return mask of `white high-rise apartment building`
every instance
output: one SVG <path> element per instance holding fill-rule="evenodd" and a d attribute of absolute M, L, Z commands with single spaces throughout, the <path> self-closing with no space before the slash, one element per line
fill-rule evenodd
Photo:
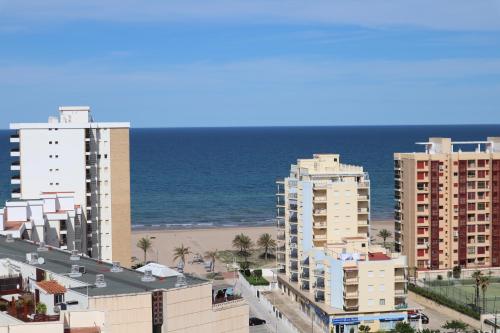
<path fill-rule="evenodd" d="M 49 117 L 48 123 L 13 123 L 9 127 L 17 132 L 11 136 L 10 141 L 19 145 L 11 150 L 11 156 L 15 159 L 10 167 L 13 172 L 11 183 L 15 186 L 12 192 L 12 199 L 29 200 L 37 200 L 51 194 L 70 194 L 74 199 L 76 208 L 81 208 L 83 214 L 81 227 L 74 230 L 75 235 L 67 238 L 71 242 L 65 246 L 70 250 L 74 250 L 105 261 L 119 261 L 125 266 L 129 265 L 131 256 L 130 249 L 130 194 L 129 123 L 112 123 L 94 122 L 89 107 L 72 106 L 59 108 L 59 117 Z M 56 212 L 62 207 L 55 207 Z"/>

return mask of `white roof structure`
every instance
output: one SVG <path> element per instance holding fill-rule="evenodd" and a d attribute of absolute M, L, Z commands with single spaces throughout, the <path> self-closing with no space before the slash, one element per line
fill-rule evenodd
<path fill-rule="evenodd" d="M 137 269 L 136 270 L 136 271 L 143 272 L 147 269 L 151 270 L 153 275 L 157 277 L 167 277 L 178 276 L 182 275 L 182 274 L 164 265 L 159 264 L 155 263 L 150 263 Z"/>

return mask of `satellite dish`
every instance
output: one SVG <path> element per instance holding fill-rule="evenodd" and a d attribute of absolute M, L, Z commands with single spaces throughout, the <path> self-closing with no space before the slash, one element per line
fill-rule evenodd
<path fill-rule="evenodd" d="M 43 257 L 39 257 L 37 261 L 39 265 L 40 264 L 41 265 L 45 263 L 45 261 Z"/>

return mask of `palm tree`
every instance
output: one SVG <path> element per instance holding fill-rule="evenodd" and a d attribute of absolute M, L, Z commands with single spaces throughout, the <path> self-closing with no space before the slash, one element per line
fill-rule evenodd
<path fill-rule="evenodd" d="M 462 332 L 466 332 L 468 325 L 465 323 L 461 321 L 457 320 L 453 320 L 451 321 L 447 321 L 442 327 L 442 328 L 447 329 L 452 329 L 455 333 Z"/>
<path fill-rule="evenodd" d="M 383 230 L 380 230 L 377 236 L 383 239 L 383 243 L 384 249 L 386 246 L 386 240 L 392 236 L 392 233 L 386 229 L 381 229 Z"/>
<path fill-rule="evenodd" d="M 180 260 L 184 263 L 186 263 L 186 256 L 190 254 L 191 254 L 190 248 L 188 247 L 184 247 L 182 243 L 181 246 L 182 247 L 178 247 L 174 248 L 174 255 L 173 260 L 175 261 L 178 259 L 182 259 Z"/>
<path fill-rule="evenodd" d="M 261 235 L 257 242 L 257 243 L 260 247 L 264 249 L 264 255 L 266 260 L 268 259 L 268 255 L 270 247 L 271 248 L 275 248 L 276 246 L 276 242 L 269 233 L 265 233 Z"/>
<path fill-rule="evenodd" d="M 472 275 L 472 277 L 475 281 L 475 305 L 477 309 L 479 306 L 479 300 L 480 298 L 479 291 L 481 283 L 482 273 L 481 271 L 477 270 Z"/>
<path fill-rule="evenodd" d="M 211 265 L 210 269 L 212 273 L 215 269 L 215 263 L 218 253 L 217 249 L 214 251 L 206 251 L 205 253 L 205 257 L 210 259 L 211 261 Z"/>
<path fill-rule="evenodd" d="M 370 332 L 371 329 L 370 326 L 365 325 L 361 325 L 358 327 L 358 331 L 362 333 L 366 333 Z"/>
<path fill-rule="evenodd" d="M 253 246 L 253 244 L 252 240 L 247 236 L 242 233 L 240 234 L 235 236 L 232 243 L 233 243 L 233 247 L 239 249 L 239 255 L 244 257 L 245 258 L 245 262 L 247 262 L 247 258 L 250 254 L 250 251 Z"/>
<path fill-rule="evenodd" d="M 486 292 L 489 286 L 490 282 L 490 276 L 481 276 L 480 279 L 480 286 L 482 291 L 483 303 L 483 313 L 486 313 Z"/>
<path fill-rule="evenodd" d="M 149 239 L 151 238 L 141 237 L 143 238 L 139 239 L 136 245 L 139 248 L 144 252 L 144 261 L 142 262 L 146 263 L 147 253 L 152 247 L 152 241 Z"/>

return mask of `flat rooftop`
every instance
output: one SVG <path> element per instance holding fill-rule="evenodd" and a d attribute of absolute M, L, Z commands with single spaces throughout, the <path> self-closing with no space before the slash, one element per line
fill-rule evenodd
<path fill-rule="evenodd" d="M 156 278 L 155 282 L 142 282 L 141 278 L 144 274 L 133 270 L 124 268 L 122 272 L 114 273 L 109 270 L 113 266 L 107 263 L 103 263 L 93 259 L 81 256 L 79 261 L 74 261 L 70 260 L 70 253 L 54 248 L 50 248 L 45 252 L 38 252 L 39 257 L 44 257 L 45 263 L 32 266 L 61 275 L 69 277 L 68 273 L 71 271 L 71 265 L 85 266 L 86 273 L 80 277 L 70 278 L 88 284 L 88 287 L 67 288 L 87 295 L 87 288 L 89 297 L 99 296 L 142 293 L 160 289 L 176 289 L 175 285 L 177 281 L 176 277 Z M 20 262 L 26 263 L 26 253 L 37 252 L 38 245 L 34 244 L 30 242 L 16 239 L 11 243 L 6 242 L 6 237 L 0 235 L 0 259 L 6 258 Z M 208 283 L 208 281 L 194 276 L 185 275 L 185 279 L 188 286 L 198 285 Z M 94 286 L 97 274 L 103 274 L 107 286 L 102 288 L 98 288 Z"/>

